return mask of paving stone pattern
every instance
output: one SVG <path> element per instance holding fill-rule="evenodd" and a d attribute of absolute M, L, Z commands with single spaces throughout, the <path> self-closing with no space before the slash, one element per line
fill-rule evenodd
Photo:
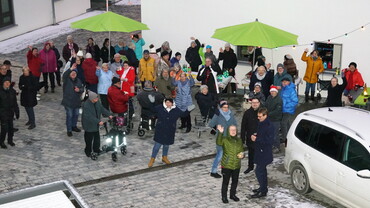
<path fill-rule="evenodd" d="M 85 156 L 83 151 L 84 145 L 83 132 L 77 133 L 73 132 L 73 137 L 67 137 L 65 123 L 65 110 L 60 104 L 62 96 L 62 88 L 57 86 L 54 93 L 42 93 L 41 100 L 35 109 L 37 127 L 32 130 L 26 129 L 25 125 L 27 118 L 24 108 L 20 106 L 21 112 L 20 120 L 15 121 L 15 126 L 20 129 L 15 134 L 14 140 L 17 146 L 0 150 L 0 193 L 60 180 L 68 180 L 75 184 L 113 175 L 146 168 L 148 163 L 153 145 L 153 132 L 148 132 L 143 138 L 137 137 L 137 127 L 139 120 L 139 105 L 135 105 L 136 114 L 134 131 L 128 137 L 128 155 L 119 155 L 117 162 L 113 162 L 109 154 L 100 155 L 97 161 L 93 161 Z M 209 176 L 212 160 L 204 161 L 147 173 L 79 188 L 80 193 L 92 207 L 223 207 L 220 203 L 220 188 L 221 180 L 214 179 Z M 199 139 L 194 128 L 191 133 L 186 134 L 179 130 L 176 135 L 175 144 L 170 147 L 169 159 L 173 161 L 179 161 L 209 155 L 215 153 L 215 137 L 206 130 Z M 277 183 L 271 187 L 268 198 L 262 204 L 258 201 L 248 200 L 244 197 L 256 183 L 256 178 L 252 175 L 247 177 L 240 176 L 239 195 L 243 200 L 238 203 L 230 203 L 234 207 L 244 206 L 259 207 L 299 207 L 294 205 L 290 206 L 284 205 L 284 201 L 275 202 L 274 193 L 284 193 L 289 196 L 289 200 L 297 204 L 310 202 L 311 200 L 294 193 L 289 185 L 282 186 Z M 107 33 L 94 33 L 78 30 L 72 33 L 76 43 L 84 47 L 88 37 L 93 37 L 100 46 Z M 140 21 L 140 6 L 112 6 L 113 11 Z M 21 51 L 1 56 L 0 61 L 8 59 L 16 66 L 26 65 L 26 49 Z M 243 112 L 239 104 L 243 98 L 234 96 L 230 101 L 239 123 Z M 282 155 L 274 167 L 280 170 L 279 174 L 286 178 L 285 183 L 290 180 L 282 168 Z M 63 35 L 53 41 L 60 50 L 65 43 L 66 35 Z M 113 42 L 123 36 L 127 41 L 130 34 L 112 33 Z M 17 83 L 22 69 L 13 67 L 13 78 Z M 155 166 L 162 165 L 159 154 Z M 200 114 L 197 109 L 192 115 Z M 320 194 L 317 198 L 313 200 L 320 201 Z M 242 166 L 246 168 L 245 159 Z M 39 43 L 37 47 L 42 48 Z"/>

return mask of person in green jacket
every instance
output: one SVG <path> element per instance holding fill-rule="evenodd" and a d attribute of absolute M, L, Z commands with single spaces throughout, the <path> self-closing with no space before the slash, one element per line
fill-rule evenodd
<path fill-rule="evenodd" d="M 223 137 L 224 127 L 218 124 L 217 128 L 219 132 L 217 139 L 217 145 L 222 146 L 223 150 L 223 154 L 221 162 L 222 171 L 223 179 L 221 191 L 223 203 L 228 203 L 227 194 L 228 186 L 230 178 L 232 178 L 232 182 L 230 192 L 230 199 L 231 199 L 237 202 L 239 199 L 236 195 L 236 190 L 238 182 L 239 174 L 241 166 L 241 159 L 244 158 L 244 153 L 243 143 L 241 138 L 237 137 L 237 130 L 236 126 L 232 125 L 229 127 L 227 135 Z"/>

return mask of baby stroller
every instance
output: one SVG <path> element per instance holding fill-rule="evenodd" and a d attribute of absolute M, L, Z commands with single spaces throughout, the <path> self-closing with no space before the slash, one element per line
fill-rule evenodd
<path fill-rule="evenodd" d="M 144 115 L 142 115 L 140 121 L 138 129 L 138 136 L 143 137 L 145 135 L 146 131 L 150 131 L 154 129 L 155 127 L 155 123 L 156 119 L 155 117 L 151 117 Z"/>
<path fill-rule="evenodd" d="M 117 153 L 118 149 L 124 156 L 127 152 L 127 148 L 126 135 L 127 129 L 128 115 L 124 116 L 117 116 L 113 117 L 113 119 L 108 121 L 104 123 L 104 127 L 107 133 L 103 136 L 105 143 L 102 147 L 102 153 L 105 153 L 112 152 L 111 156 L 113 161 L 116 162 L 117 160 Z M 99 154 L 95 153 L 91 153 L 91 158 L 92 160 L 96 160 Z M 109 132 L 108 128 L 110 128 Z"/>

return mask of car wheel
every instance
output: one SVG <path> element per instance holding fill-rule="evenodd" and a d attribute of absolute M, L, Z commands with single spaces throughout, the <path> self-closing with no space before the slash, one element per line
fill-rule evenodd
<path fill-rule="evenodd" d="M 292 169 L 291 174 L 291 181 L 296 192 L 301 193 L 299 194 L 304 194 L 308 193 L 312 190 L 309 183 L 309 179 L 307 174 L 303 166 L 299 165 L 295 165 Z"/>

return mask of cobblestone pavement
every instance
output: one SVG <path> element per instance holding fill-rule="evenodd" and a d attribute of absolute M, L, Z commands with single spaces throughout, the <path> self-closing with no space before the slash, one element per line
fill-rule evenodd
<path fill-rule="evenodd" d="M 213 160 L 211 159 L 184 165 L 164 170 L 155 171 L 142 175 L 137 175 L 118 180 L 115 180 L 99 184 L 77 188 L 84 198 L 94 207 L 122 207 L 128 208 L 131 207 L 242 207 L 271 208 L 275 207 L 300 208 L 340 207 L 339 205 L 327 200 L 320 203 L 315 202 L 317 197 L 322 197 L 319 193 L 313 192 L 304 197 L 294 192 L 288 183 L 288 177 L 282 169 L 283 158 L 280 156 L 268 167 L 269 177 L 269 189 L 268 196 L 263 199 L 250 199 L 251 190 L 258 186 L 254 173 L 246 175 L 240 173 L 237 195 L 241 200 L 240 202 L 235 202 L 231 200 L 228 205 L 223 204 L 221 200 L 221 186 L 222 180 L 210 177 L 207 170 Z M 247 164 L 245 159 L 243 162 L 244 168 Z"/>
<path fill-rule="evenodd" d="M 67 137 L 65 123 L 65 111 L 60 104 L 62 95 L 62 87 L 57 87 L 55 93 L 42 94 L 41 99 L 35 109 L 37 127 L 32 130 L 27 130 L 24 125 L 27 121 L 25 110 L 21 107 L 21 118 L 14 124 L 20 131 L 15 133 L 14 140 L 17 146 L 0 151 L 0 193 L 59 180 L 68 180 L 75 184 L 81 183 L 118 174 L 127 173 L 137 170 L 146 169 L 153 143 L 151 131 L 141 138 L 137 136 L 138 116 L 134 119 L 135 129 L 128 137 L 128 155 L 119 155 L 117 163 L 112 161 L 109 154 L 100 155 L 97 161 L 93 161 L 85 156 L 83 150 L 84 146 L 83 133 L 74 133 L 73 137 Z M 161 170 L 151 171 L 119 179 L 81 187 L 78 188 L 81 194 L 92 207 L 223 207 L 220 203 L 220 190 L 221 180 L 211 178 L 208 174 L 211 167 L 212 159 L 186 164 Z M 337 204 L 315 192 L 305 197 L 300 196 L 293 192 L 290 186 L 289 177 L 283 169 L 282 160 L 282 154 L 271 168 L 269 197 L 260 201 L 247 199 L 245 195 L 250 193 L 250 189 L 256 185 L 254 174 L 247 176 L 241 175 L 238 191 L 242 201 L 238 203 L 230 203 L 234 207 L 300 207 L 325 206 L 338 207 Z M 169 159 L 175 162 L 210 155 L 215 153 L 215 137 L 208 132 L 203 132 L 199 139 L 194 128 L 191 133 L 186 134 L 178 130 L 174 144 L 170 148 Z M 84 46 L 87 38 L 92 36 L 100 44 L 107 34 L 103 33 L 91 33 L 86 31 L 78 30 L 72 33 L 78 45 Z M 140 6 L 114 6 L 112 10 L 134 19 L 140 20 Z M 1 56 L 0 60 L 9 59 L 16 66 L 26 65 L 25 50 Z M 239 123 L 242 115 L 242 109 L 238 108 L 242 97 L 232 97 L 230 101 Z M 65 42 L 66 34 L 54 40 L 60 50 Z M 13 79 L 17 82 L 21 69 L 13 66 Z M 129 38 L 128 34 L 113 33 L 113 41 L 123 36 Z M 136 111 L 139 116 L 139 106 L 135 105 Z M 156 162 L 155 166 L 164 165 L 160 162 Z M 311 108 L 313 105 L 307 105 L 304 109 Z M 198 114 L 196 110 L 192 115 Z M 39 49 L 42 44 L 38 44 Z"/>

